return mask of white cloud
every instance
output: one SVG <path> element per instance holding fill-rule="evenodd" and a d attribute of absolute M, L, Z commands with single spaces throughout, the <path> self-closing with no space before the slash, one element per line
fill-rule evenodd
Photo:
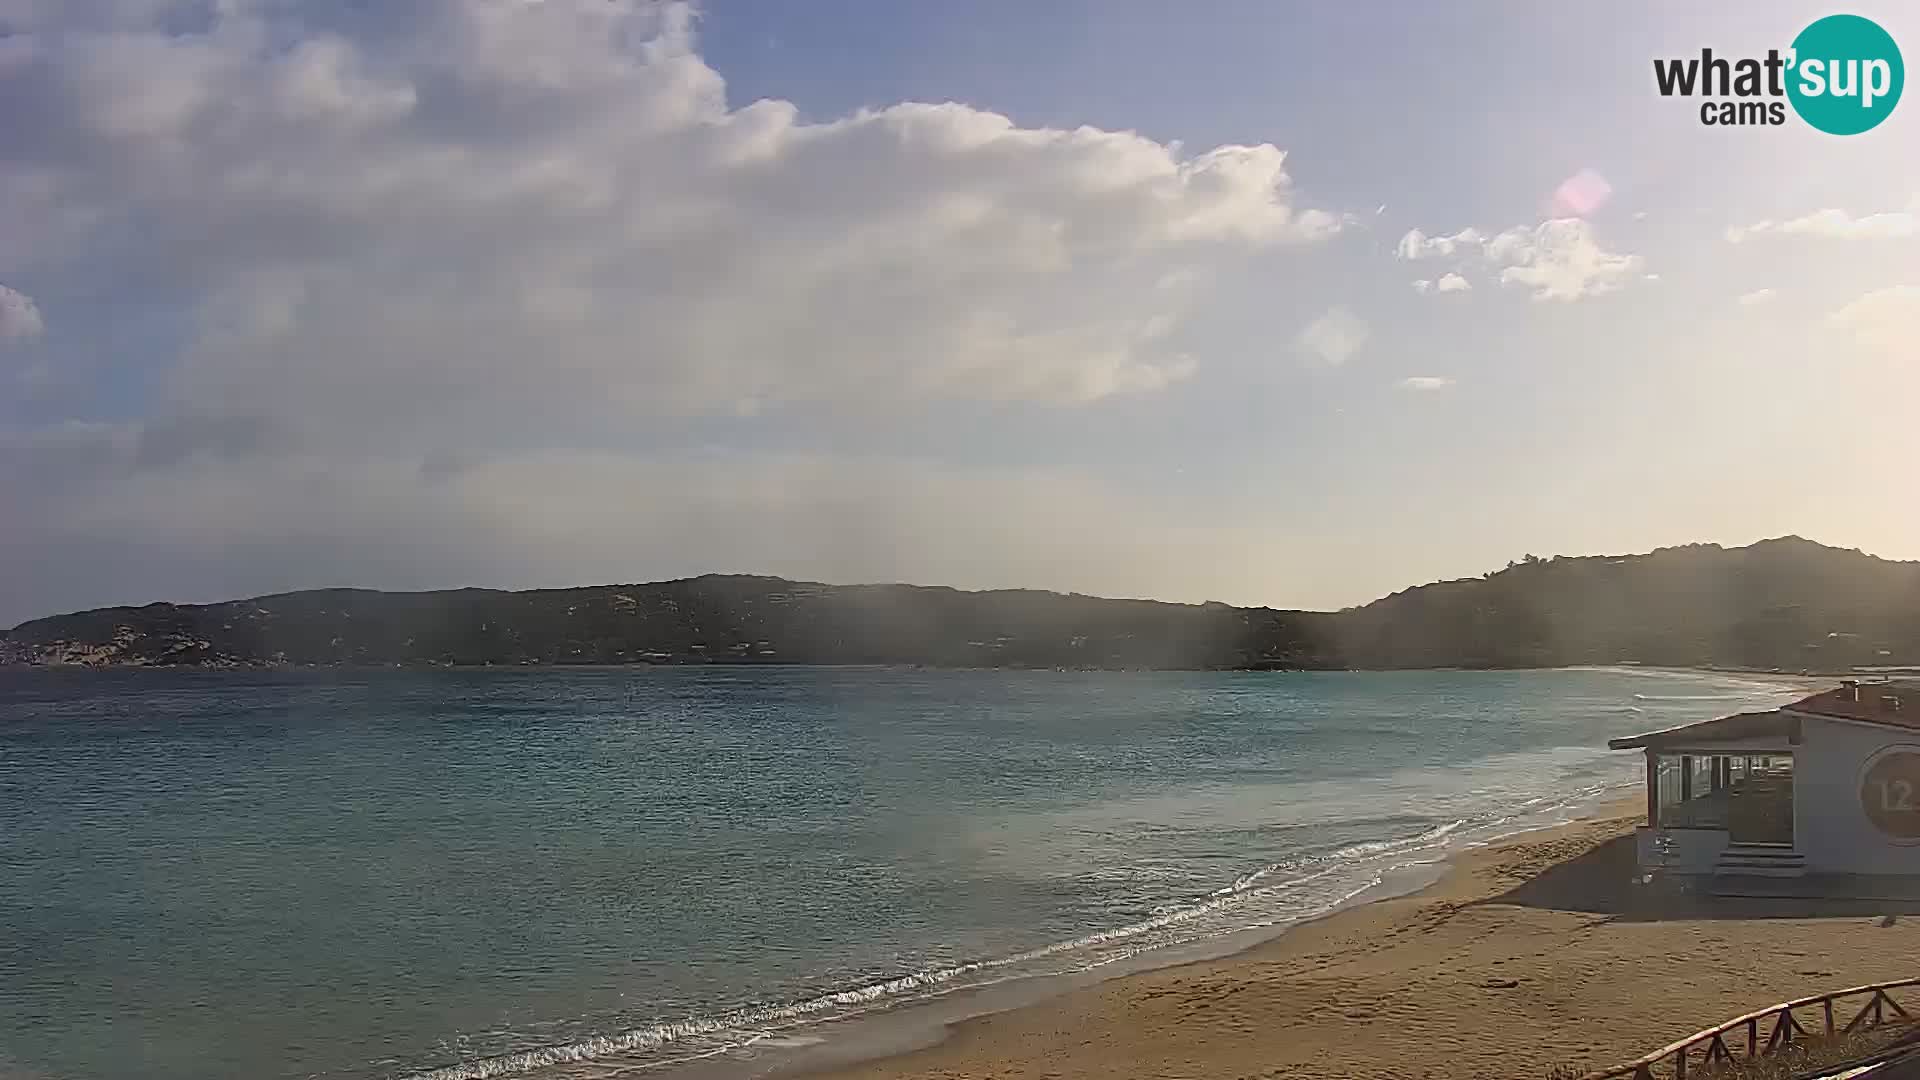
<path fill-rule="evenodd" d="M 1920 234 L 1920 216 L 1910 211 L 1878 213 L 1856 218 L 1840 210 L 1827 209 L 1781 224 L 1779 232 L 1790 234 L 1802 234 L 1833 238 L 1902 238 Z"/>
<path fill-rule="evenodd" d="M 704 440 L 708 426 L 746 425 L 785 446 L 856 410 L 887 420 L 952 399 L 1068 406 L 1164 389 L 1199 370 L 1182 330 L 1207 281 L 1253 254 L 1312 246 L 1344 222 L 1295 198 L 1283 151 L 1268 145 L 1189 151 L 1129 132 L 1028 127 L 967 104 L 899 104 L 813 122 L 784 100 L 729 105 L 723 80 L 698 54 L 688 7 L 638 0 L 423 0 L 402 4 L 0 1 L 0 101 L 32 104 L 6 113 L 0 213 L 7 267 L 42 297 L 88 296 L 89 309 L 45 328 L 44 352 L 86 355 L 100 326 L 147 349 L 115 356 L 153 390 L 140 421 L 0 433 L 0 506 L 32 528 L 0 529 L 0 562 L 37 567 L 31 580 L 0 580 L 0 608 L 22 617 L 78 602 L 221 595 L 310 584 L 559 584 L 720 569 L 1188 594 L 1190 585 L 1133 579 L 1150 545 L 1079 575 L 1085 544 L 1045 538 L 1130 529 L 1173 547 L 1219 542 L 1081 475 L 774 453 L 719 461 L 659 449 Z M 42 333 L 37 307 L 8 293 L 0 323 L 14 340 Z"/>
<path fill-rule="evenodd" d="M 1370 330 L 1366 323 L 1344 307 L 1337 306 L 1330 309 L 1304 327 L 1295 340 L 1297 347 L 1317 363 L 1332 366 L 1342 365 L 1362 348 L 1370 336 Z"/>
<path fill-rule="evenodd" d="M 1607 252 L 1596 241 L 1590 224 L 1582 219 L 1564 218 L 1550 220 L 1530 229 L 1522 227 L 1504 231 L 1487 243 L 1487 256 L 1504 267 L 1498 276 L 1501 283 L 1530 288 L 1534 300 L 1568 301 L 1613 291 L 1641 270 L 1641 257 Z"/>
<path fill-rule="evenodd" d="M 1916 196 L 1906 209 L 1856 216 L 1847 211 L 1834 208 L 1821 209 L 1798 218 L 1780 222 L 1764 220 L 1748 225 L 1728 227 L 1725 235 L 1730 242 L 1739 243 L 1752 236 L 1767 234 L 1798 235 L 1833 239 L 1904 238 L 1920 235 L 1920 196 Z"/>
<path fill-rule="evenodd" d="M 1397 385 L 1401 389 L 1412 391 L 1427 392 L 1445 389 L 1454 385 L 1455 381 L 1452 377 L 1444 376 L 1412 376 L 1401 380 Z"/>
<path fill-rule="evenodd" d="M 1777 295 L 1776 290 L 1769 288 L 1762 288 L 1738 296 L 1735 302 L 1741 306 L 1754 306 L 1766 303 L 1774 299 Z"/>
<path fill-rule="evenodd" d="M 1453 234 L 1429 237 L 1419 228 L 1409 230 L 1402 238 L 1397 246 L 1396 253 L 1399 258 L 1411 260 L 1450 256 L 1458 252 L 1470 251 L 1484 244 L 1486 237 L 1478 230 L 1470 227 Z"/>
<path fill-rule="evenodd" d="M 1920 341 L 1920 286 L 1904 285 L 1885 288 L 1868 293 L 1833 312 L 1828 320 L 1831 325 L 1846 333 L 1862 345 L 1903 359 L 1911 357 Z"/>
<path fill-rule="evenodd" d="M 402 8 L 232 2 L 201 11 L 206 33 L 169 34 L 171 16 L 149 4 L 114 7 L 112 34 L 80 5 L 43 5 L 6 40 L 0 99 L 43 103 L 8 130 L 10 167 L 0 181 L 0 228 L 13 262 L 49 279 L 99 281 L 110 313 L 116 288 L 148 288 L 191 317 L 192 335 L 167 381 L 174 396 L 254 413 L 290 413 L 311 426 L 356 420 L 366 402 L 391 407 L 365 424 L 386 430 L 395 416 L 452 408 L 479 422 L 533 408 L 616 421 L 666 411 L 727 414 L 740 402 L 830 401 L 838 408 L 935 397 L 1075 403 L 1156 390 L 1193 374 L 1197 362 L 1169 343 L 1191 300 L 1155 282 L 1245 251 L 1312 242 L 1341 227 L 1336 216 L 1296 205 L 1282 152 L 1271 146 L 1223 146 L 1195 155 L 1129 132 L 1029 128 L 965 104 L 903 104 L 810 123 L 784 100 L 728 107 L 723 80 L 695 51 L 687 9 L 628 0 L 550 0 L 536 4 L 432 0 Z"/>
<path fill-rule="evenodd" d="M 1477 255 L 1500 269 L 1497 279 L 1501 284 L 1529 288 L 1535 300 L 1572 300 L 1613 291 L 1639 271 L 1643 261 L 1639 256 L 1608 252 L 1599 245 L 1589 222 L 1579 218 L 1554 218 L 1531 227 L 1514 227 L 1491 236 L 1471 227 L 1446 236 L 1429 237 L 1417 228 L 1404 235 L 1396 252 L 1402 260 Z M 1427 288 L 1415 283 L 1416 291 L 1461 291 L 1472 287 L 1459 273 L 1448 273 Z"/>
<path fill-rule="evenodd" d="M 40 311 L 31 297 L 0 284 L 0 347 L 12 342 L 20 342 L 38 337 L 44 332 L 44 324 Z"/>
<path fill-rule="evenodd" d="M 1420 294 L 1437 293 L 1450 293 L 1470 291 L 1473 287 L 1466 278 L 1455 272 L 1448 272 L 1437 280 L 1423 279 L 1415 280 L 1412 284 L 1415 291 Z"/>

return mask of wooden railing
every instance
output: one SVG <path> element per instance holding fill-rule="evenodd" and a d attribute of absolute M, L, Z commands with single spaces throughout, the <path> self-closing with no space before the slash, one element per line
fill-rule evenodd
<path fill-rule="evenodd" d="M 1582 1080 L 1613 1080 L 1624 1077 L 1634 1080 L 1656 1080 L 1655 1068 L 1669 1066 L 1673 1080 L 1687 1080 L 1689 1065 L 1702 1066 L 1734 1059 L 1737 1044 L 1744 1041 L 1744 1057 L 1753 1058 L 1771 1053 L 1810 1035 L 1795 1010 L 1818 1007 L 1823 1014 L 1825 1034 L 1848 1033 L 1885 1024 L 1888 1010 L 1910 1023 L 1913 1018 L 1887 991 L 1920 985 L 1920 977 L 1855 987 L 1773 1005 L 1706 1029 L 1632 1061 L 1587 1074 Z M 1835 1002 L 1869 995 L 1843 1027 L 1836 1027 Z M 1760 1032 L 1762 1024 L 1771 1021 L 1772 1030 L 1763 1043 Z"/>

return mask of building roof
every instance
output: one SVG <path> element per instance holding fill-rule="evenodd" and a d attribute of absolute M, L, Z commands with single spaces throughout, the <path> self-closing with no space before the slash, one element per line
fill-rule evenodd
<path fill-rule="evenodd" d="M 1609 749 L 1656 748 L 1768 737 L 1783 737 L 1790 743 L 1800 742 L 1800 717 L 1808 715 L 1851 720 L 1910 730 L 1920 730 L 1920 681 L 1893 681 L 1861 684 L 1850 679 L 1834 689 L 1815 694 L 1775 710 L 1744 713 L 1609 741 Z"/>
<path fill-rule="evenodd" d="M 1837 688 L 1807 697 L 1785 708 L 1801 713 L 1876 723 L 1903 728 L 1920 729 L 1920 684 L 1912 681 L 1893 681 L 1861 684 L 1850 680 Z"/>
<path fill-rule="evenodd" d="M 1686 745 L 1767 737 L 1779 737 L 1796 744 L 1800 737 L 1800 721 L 1780 710 L 1742 713 L 1629 737 L 1609 740 L 1609 749 L 1658 748 L 1682 744 Z"/>

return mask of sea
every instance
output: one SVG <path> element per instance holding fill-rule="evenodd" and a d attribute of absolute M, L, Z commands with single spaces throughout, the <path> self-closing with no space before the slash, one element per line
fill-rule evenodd
<path fill-rule="evenodd" d="M 1580 813 L 1639 782 L 1640 757 L 1605 750 L 1606 739 L 1785 701 L 1800 687 L 1774 678 L 1618 668 L 1512 672 L 1150 673 L 711 666 L 579 669 L 255 672 L 0 670 L 0 1078 L 7 1080 L 451 1080 L 511 1076 L 760 1075 L 844 1033 L 947 1003 L 1118 972 L 1270 933 L 1412 880 L 1463 847 Z"/>

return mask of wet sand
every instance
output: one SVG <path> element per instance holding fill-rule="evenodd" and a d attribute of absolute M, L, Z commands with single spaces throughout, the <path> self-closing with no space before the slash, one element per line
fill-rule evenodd
<path fill-rule="evenodd" d="M 1225 1078 L 1289 1077 L 1336 1080 L 1422 1080 L 1426 1078 L 1544 1078 L 1556 1066 L 1596 1067 L 1627 1059 L 1749 1009 L 1809 993 L 1920 974 L 1920 905 L 1882 902 L 1817 903 L 1798 900 L 1735 900 L 1659 895 L 1633 883 L 1633 828 L 1640 820 L 1637 800 L 1615 804 L 1593 819 L 1519 836 L 1461 856 L 1442 880 L 1419 893 L 1350 908 L 1228 958 L 1149 971 L 1082 988 L 1032 1005 L 965 1021 L 934 1046 L 820 1074 L 835 1080 L 1068 1080 L 1097 1077 Z"/>

